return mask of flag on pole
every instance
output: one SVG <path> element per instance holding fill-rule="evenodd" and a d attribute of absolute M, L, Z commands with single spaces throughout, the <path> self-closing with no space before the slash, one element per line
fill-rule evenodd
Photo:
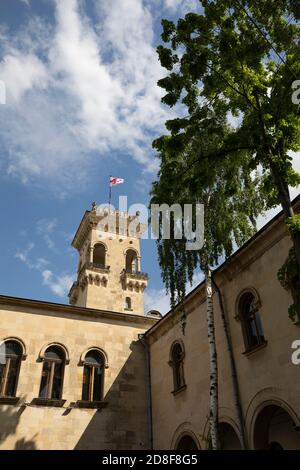
<path fill-rule="evenodd" d="M 112 189 L 111 191 L 112 186 L 124 183 L 124 179 L 122 178 L 114 177 L 110 176 L 109 179 L 109 209 L 111 205 L 111 203 Z"/>
<path fill-rule="evenodd" d="M 115 177 L 110 177 L 110 186 L 111 186 L 124 183 L 124 179 Z"/>

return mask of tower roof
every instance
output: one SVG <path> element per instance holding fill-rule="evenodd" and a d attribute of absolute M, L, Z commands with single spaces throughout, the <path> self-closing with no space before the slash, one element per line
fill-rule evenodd
<path fill-rule="evenodd" d="M 103 234 L 111 234 L 120 235 L 124 237 L 140 238 L 147 228 L 147 225 L 140 222 L 138 211 L 135 215 L 131 215 L 127 212 L 109 209 L 108 207 L 97 207 L 94 203 L 92 209 L 85 211 L 83 217 L 72 241 L 71 245 L 78 250 L 80 250 L 91 229 L 98 229 Z"/>

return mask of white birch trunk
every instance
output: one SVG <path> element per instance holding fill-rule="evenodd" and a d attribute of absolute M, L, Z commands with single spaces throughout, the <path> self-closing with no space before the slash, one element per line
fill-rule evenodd
<path fill-rule="evenodd" d="M 208 338 L 209 344 L 210 366 L 210 412 L 209 416 L 210 432 L 211 442 L 213 450 L 219 450 L 218 419 L 218 375 L 217 356 L 215 336 L 214 316 L 213 307 L 212 294 L 211 273 L 209 268 L 206 269 L 206 287 L 207 309 L 207 316 Z"/>

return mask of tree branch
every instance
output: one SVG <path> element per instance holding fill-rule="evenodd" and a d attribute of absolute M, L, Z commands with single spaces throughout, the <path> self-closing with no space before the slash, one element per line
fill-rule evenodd
<path fill-rule="evenodd" d="M 188 169 L 181 174 L 183 175 L 189 171 L 194 165 L 202 160 L 206 159 L 215 158 L 220 158 L 229 154 L 236 151 L 245 150 L 255 150 L 258 148 L 254 146 L 240 146 L 238 147 L 234 147 L 226 149 L 223 149 L 218 152 L 213 152 L 209 154 L 205 155 L 203 155 L 199 158 L 190 163 Z"/>

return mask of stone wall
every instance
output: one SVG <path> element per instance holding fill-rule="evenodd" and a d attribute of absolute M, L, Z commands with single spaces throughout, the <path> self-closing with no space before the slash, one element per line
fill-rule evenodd
<path fill-rule="evenodd" d="M 143 449 L 148 447 L 147 397 L 147 374 L 144 348 L 137 336 L 156 322 L 148 318 L 125 314 L 94 311 L 86 309 L 35 302 L 18 301 L 1 298 L 0 305 L 0 340 L 10 337 L 19 338 L 25 344 L 27 357 L 22 361 L 17 392 L 17 396 L 21 398 L 16 406 L 0 404 L 0 449 L 31 448 L 44 449 Z M 43 362 L 39 362 L 40 350 L 50 343 L 61 343 L 67 349 L 70 361 L 65 367 L 63 394 L 62 398 L 66 401 L 63 407 L 57 408 L 33 405 L 33 400 L 38 397 Z M 105 370 L 104 397 L 107 406 L 101 410 L 71 408 L 77 400 L 81 400 L 83 367 L 79 365 L 81 354 L 91 347 L 99 347 L 106 353 L 109 367 Z"/>
<path fill-rule="evenodd" d="M 277 272 L 283 263 L 290 247 L 290 241 L 283 223 L 277 221 L 241 250 L 216 273 L 216 279 L 222 292 L 233 345 L 246 429 L 247 445 L 251 448 L 255 447 L 255 424 L 260 412 L 272 405 L 286 413 L 286 422 L 290 418 L 291 437 L 282 428 L 284 448 L 300 448 L 300 435 L 293 428 L 300 425 L 300 366 L 293 365 L 291 361 L 291 345 L 293 341 L 300 338 L 299 324 L 293 324 L 288 317 L 288 307 L 292 302 L 291 295 L 281 287 L 277 279 Z M 154 448 L 159 449 L 174 449 L 180 437 L 187 434 L 203 449 L 208 447 L 209 433 L 208 419 L 209 413 L 209 379 L 210 375 L 206 315 L 205 289 L 203 284 L 187 297 L 185 305 L 187 314 L 185 335 L 182 331 L 180 318 L 182 313 L 174 311 L 155 325 L 147 335 L 150 344 L 154 434 Z M 228 424 L 235 435 L 239 435 L 237 413 L 235 408 L 230 365 L 217 294 L 214 292 L 213 298 L 218 356 L 220 421 Z M 255 289 L 259 296 L 262 322 L 267 343 L 246 356 L 241 324 L 241 320 L 237 318 L 236 302 L 240 293 L 249 288 Z M 172 370 L 169 364 L 170 348 L 175 340 L 182 341 L 185 348 L 184 369 L 186 388 L 175 394 L 171 394 L 174 388 Z M 256 446 L 263 446 L 261 439 Z M 263 421 L 267 423 L 271 416 Z"/>

